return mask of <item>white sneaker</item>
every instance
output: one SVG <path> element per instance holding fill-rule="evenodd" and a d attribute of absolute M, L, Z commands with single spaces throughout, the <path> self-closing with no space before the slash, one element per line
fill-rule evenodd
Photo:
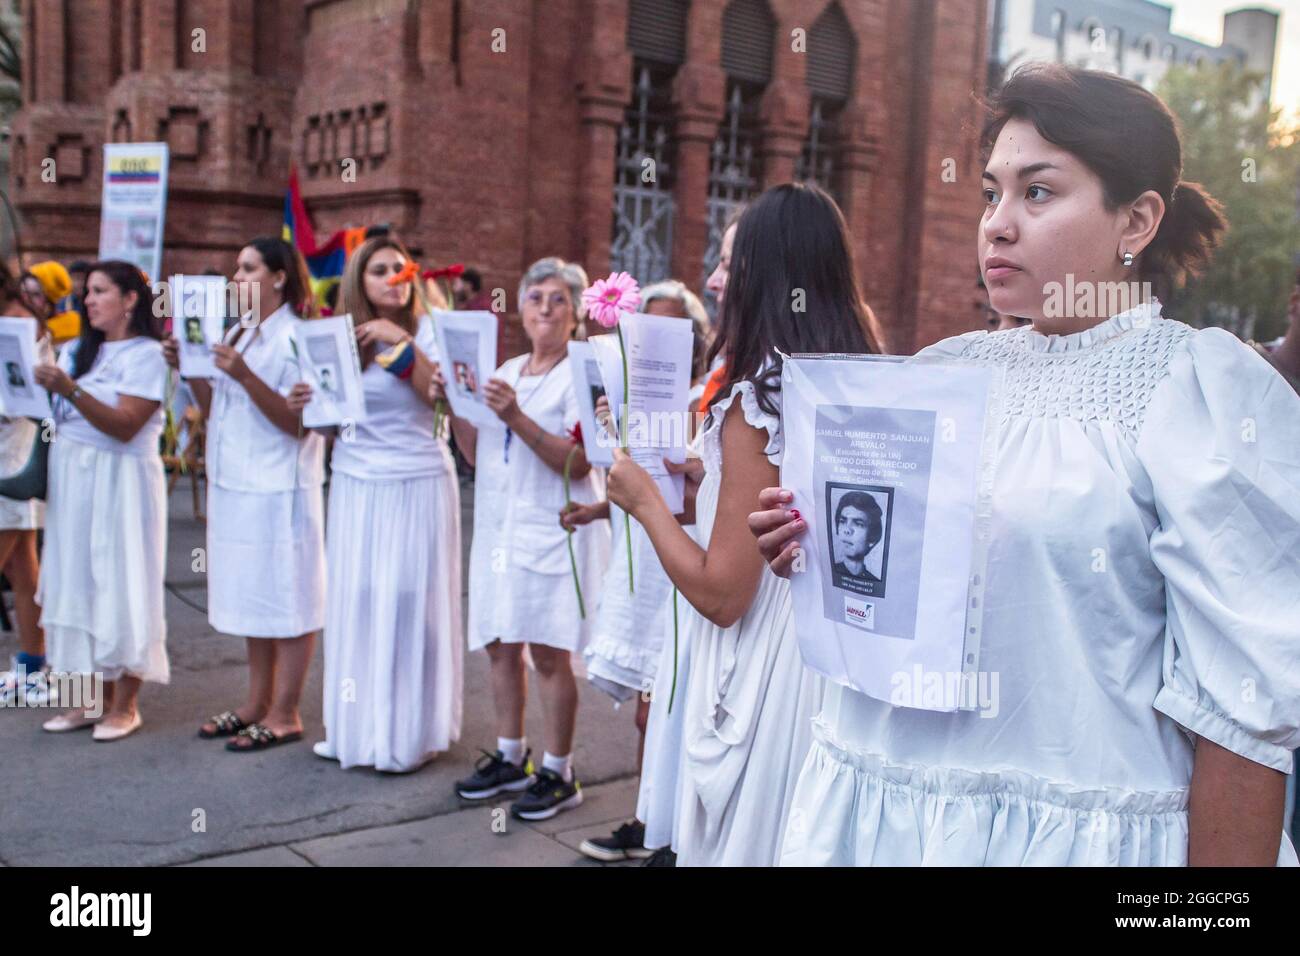
<path fill-rule="evenodd" d="M 312 748 L 314 754 L 320 758 L 338 761 L 338 756 L 327 740 L 323 740 L 314 744 Z"/>
<path fill-rule="evenodd" d="M 50 670 L 48 666 L 39 670 L 29 672 L 19 666 L 15 657 L 11 661 L 11 669 L 0 673 L 0 706 L 29 706 L 36 707 L 57 705 L 58 692 L 56 685 L 52 685 L 49 679 Z"/>

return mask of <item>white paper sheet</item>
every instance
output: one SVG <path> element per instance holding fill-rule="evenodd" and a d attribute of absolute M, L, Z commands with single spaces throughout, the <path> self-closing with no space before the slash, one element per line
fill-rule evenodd
<path fill-rule="evenodd" d="M 609 467 L 613 462 L 612 450 L 617 442 L 595 422 L 594 410 L 596 401 L 605 394 L 605 388 L 595 350 L 590 341 L 575 340 L 568 343 L 569 361 L 573 371 L 573 381 L 579 412 L 585 453 L 589 463 L 594 466 Z"/>
<path fill-rule="evenodd" d="M 365 421 L 366 410 L 358 347 L 350 314 L 299 322 L 294 328 L 294 338 L 302 380 L 311 385 L 313 391 L 311 401 L 303 408 L 302 418 L 304 427 L 319 428 Z"/>
<path fill-rule="evenodd" d="M 627 442 L 632 458 L 653 477 L 671 511 L 676 515 L 684 510 L 684 476 L 670 474 L 663 463 L 665 458 L 678 463 L 685 462 L 689 433 L 690 380 L 694 343 L 693 324 L 687 319 L 632 313 L 621 318 L 620 326 L 627 353 L 628 388 L 627 411 Z M 617 332 L 592 338 L 614 414 L 623 403 L 623 368 Z"/>
<path fill-rule="evenodd" d="M 29 317 L 0 317 L 0 414 L 10 417 L 26 417 L 44 420 L 51 417 L 49 393 L 35 382 L 33 370 L 37 362 L 37 321 Z"/>
<path fill-rule="evenodd" d="M 799 563 L 791 576 L 795 623 L 805 664 L 834 681 L 894 705 L 951 712 L 976 706 L 975 689 L 992 476 L 990 409 L 1000 388 L 1000 370 L 955 361 L 796 357 L 784 362 L 782 398 L 784 449 L 780 483 L 795 494 L 792 504 L 808 522 Z"/>
<path fill-rule="evenodd" d="M 172 313 L 172 328 L 179 345 L 180 375 L 184 378 L 213 378 L 217 373 L 210 347 L 222 341 L 227 308 L 226 297 L 226 280 L 219 276 L 191 275 L 177 274 L 170 277 L 170 290 Z"/>
<path fill-rule="evenodd" d="M 452 411 L 456 416 L 477 426 L 499 423 L 499 419 L 486 403 L 482 389 L 498 367 L 497 351 L 498 317 L 490 311 L 435 311 L 431 313 L 436 334 L 440 369 L 445 383 L 446 392 Z"/>

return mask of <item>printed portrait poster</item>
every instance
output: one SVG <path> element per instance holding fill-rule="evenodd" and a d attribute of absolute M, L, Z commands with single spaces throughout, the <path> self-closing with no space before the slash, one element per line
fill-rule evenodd
<path fill-rule="evenodd" d="M 51 416 L 49 393 L 35 382 L 33 370 L 38 361 L 36 332 L 38 323 L 31 317 L 0 317 L 0 415 L 13 418 L 25 417 L 43 420 Z"/>
<path fill-rule="evenodd" d="M 212 357 L 211 346 L 222 341 L 227 317 L 226 281 L 222 276 L 188 275 L 176 274 L 170 278 L 170 297 L 172 312 L 172 333 L 178 341 L 181 376 L 185 378 L 214 378 L 217 370 Z"/>
<path fill-rule="evenodd" d="M 435 311 L 431 313 L 437 340 L 440 370 L 444 380 L 446 394 L 453 414 L 477 426 L 499 425 L 499 420 L 487 403 L 482 388 L 496 371 L 498 365 L 496 352 L 498 319 L 491 311 Z"/>
<path fill-rule="evenodd" d="M 602 432 L 595 419 L 595 406 L 598 400 L 606 394 L 598 360 L 590 340 L 572 340 L 567 345 L 582 431 L 584 450 L 589 463 L 594 466 L 609 467 L 613 464 L 612 448 L 617 444 L 613 437 L 606 435 L 602 441 Z"/>
<path fill-rule="evenodd" d="M 932 673 L 958 678 L 976 666 L 985 544 L 978 534 L 991 508 L 990 406 L 997 371 L 967 363 L 938 360 L 904 360 L 859 356 L 798 356 L 786 360 L 783 372 L 782 410 L 785 445 L 781 480 L 808 523 L 800 566 L 791 576 L 796 626 L 805 663 L 830 679 L 878 699 L 894 702 L 897 674 Z M 923 702 L 919 693 L 905 705 L 942 710 L 958 709 L 954 699 Z"/>
<path fill-rule="evenodd" d="M 359 355 L 351 315 L 346 314 L 296 323 L 294 329 L 295 350 L 302 379 L 312 386 L 312 397 L 302 412 L 303 425 L 312 429 L 365 421 L 366 410 Z"/>

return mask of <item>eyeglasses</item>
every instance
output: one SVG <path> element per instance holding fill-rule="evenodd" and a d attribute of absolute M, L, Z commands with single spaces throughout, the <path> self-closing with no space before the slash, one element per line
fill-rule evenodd
<path fill-rule="evenodd" d="M 549 295 L 549 308 L 553 311 L 558 311 L 570 307 L 571 303 L 568 294 L 557 292 Z M 533 291 L 526 295 L 524 301 L 526 305 L 540 310 L 547 301 L 547 297 L 541 291 Z"/>

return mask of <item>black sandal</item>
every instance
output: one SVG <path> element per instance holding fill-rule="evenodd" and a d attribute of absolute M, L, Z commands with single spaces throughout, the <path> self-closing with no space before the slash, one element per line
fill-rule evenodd
<path fill-rule="evenodd" d="M 252 751 L 265 749 L 282 744 L 301 740 L 303 736 L 302 731 L 295 731 L 281 736 L 276 734 L 260 723 L 254 723 L 241 730 L 234 739 L 227 742 L 226 749 L 235 752 Z M 252 742 L 247 745 L 241 745 L 236 742 L 240 738 L 248 739 Z"/>
<path fill-rule="evenodd" d="M 211 739 L 236 735 L 248 725 L 233 711 L 227 711 L 208 719 L 207 723 L 213 724 L 217 730 L 213 732 L 208 732 L 201 726 L 198 732 L 198 737 L 205 739 Z"/>

